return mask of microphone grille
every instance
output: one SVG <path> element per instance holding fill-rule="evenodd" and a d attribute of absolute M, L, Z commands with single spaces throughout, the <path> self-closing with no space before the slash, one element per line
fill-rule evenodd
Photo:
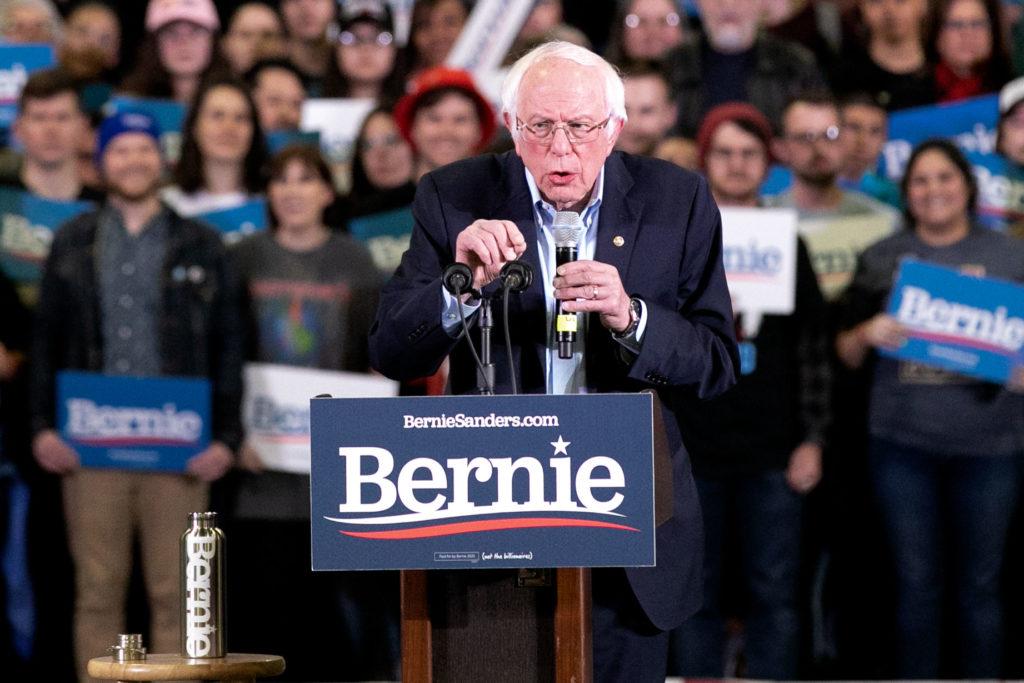
<path fill-rule="evenodd" d="M 552 231 L 556 247 L 563 247 L 573 248 L 577 247 L 584 230 L 584 226 L 579 213 L 572 211 L 559 211 L 555 213 L 552 226 Z"/>

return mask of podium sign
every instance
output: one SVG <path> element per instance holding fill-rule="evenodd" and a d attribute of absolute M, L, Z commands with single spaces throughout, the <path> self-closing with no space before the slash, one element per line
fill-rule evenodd
<path fill-rule="evenodd" d="M 654 565 L 653 397 L 643 394 L 595 394 L 564 396 L 477 396 L 362 399 L 315 399 L 311 400 L 312 459 L 311 498 L 312 554 L 313 570 L 514 568 L 527 567 L 646 566 Z"/>

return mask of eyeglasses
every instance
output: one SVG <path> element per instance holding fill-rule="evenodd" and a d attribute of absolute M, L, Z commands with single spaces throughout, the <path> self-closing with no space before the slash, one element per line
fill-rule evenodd
<path fill-rule="evenodd" d="M 377 148 L 390 147 L 399 145 L 402 141 L 398 134 L 389 134 L 374 138 L 368 137 L 363 139 L 363 147 L 365 151 L 368 151 Z"/>
<path fill-rule="evenodd" d="M 735 148 L 713 147 L 708 152 L 708 157 L 725 162 L 735 157 L 744 162 L 751 162 L 764 159 L 767 156 L 764 150 L 757 148 Z"/>
<path fill-rule="evenodd" d="M 943 23 L 943 28 L 952 31 L 988 31 L 991 25 L 987 19 L 977 19 L 975 20 L 948 20 Z"/>
<path fill-rule="evenodd" d="M 823 131 L 815 132 L 809 132 L 787 135 L 786 138 L 791 142 L 803 145 L 810 146 L 819 141 L 824 141 L 829 143 L 836 142 L 840 135 L 840 128 L 837 126 L 830 126 Z"/>
<path fill-rule="evenodd" d="M 624 24 L 626 28 L 635 29 L 641 26 L 650 27 L 661 27 L 665 26 L 672 27 L 677 27 L 680 23 L 680 17 L 676 12 L 671 12 L 662 17 L 641 17 L 636 14 L 628 14 L 624 19 Z"/>
<path fill-rule="evenodd" d="M 599 131 L 605 127 L 610 120 L 610 116 L 596 125 L 578 121 L 571 121 L 557 124 L 549 120 L 545 120 L 532 124 L 527 124 L 516 118 L 516 129 L 531 141 L 550 145 L 554 139 L 554 134 L 557 129 L 562 129 L 571 143 L 584 143 L 593 141 L 598 137 Z"/>
<path fill-rule="evenodd" d="M 366 35 L 361 36 L 349 31 L 342 31 L 338 37 L 338 42 L 343 45 L 349 46 L 356 45 L 374 45 L 385 47 L 391 45 L 394 39 L 391 33 L 386 31 L 382 31 L 372 36 Z"/>

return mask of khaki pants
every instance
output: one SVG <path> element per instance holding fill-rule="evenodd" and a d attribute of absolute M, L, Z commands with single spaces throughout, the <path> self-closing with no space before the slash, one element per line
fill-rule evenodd
<path fill-rule="evenodd" d="M 133 537 L 138 534 L 144 578 L 151 616 L 150 641 L 144 644 L 150 653 L 177 653 L 179 649 L 179 539 L 187 526 L 187 513 L 205 510 L 208 500 L 208 485 L 183 475 L 81 469 L 63 479 L 63 494 L 70 550 L 74 562 L 76 594 L 74 628 L 76 666 L 81 681 L 89 681 L 86 671 L 89 659 L 109 654 L 107 650 L 125 628 L 125 602 L 131 571 Z"/>

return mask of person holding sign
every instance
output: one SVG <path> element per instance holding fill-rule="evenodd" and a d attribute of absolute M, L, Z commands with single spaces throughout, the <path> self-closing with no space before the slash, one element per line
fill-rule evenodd
<path fill-rule="evenodd" d="M 519 387 L 523 393 L 561 393 L 654 390 L 661 396 L 673 471 L 673 516 L 656 529 L 657 566 L 593 571 L 594 678 L 598 681 L 665 681 L 669 631 L 700 607 L 703 543 L 697 494 L 679 430 L 682 400 L 689 396 L 713 397 L 733 385 L 738 363 L 729 296 L 722 267 L 720 219 L 703 178 L 662 161 L 612 151 L 625 120 L 623 84 L 611 65 L 587 49 L 556 41 L 532 50 L 513 65 L 502 89 L 503 120 L 513 136 L 516 151 L 472 158 L 429 173 L 420 180 L 413 209 L 415 223 L 411 245 L 394 277 L 385 288 L 370 340 L 371 364 L 389 378 L 408 379 L 430 375 L 449 357 L 451 393 L 469 393 L 476 387 L 476 365 L 459 332 L 459 305 L 471 320 L 479 312 L 479 302 L 457 300 L 442 289 L 442 272 L 455 261 L 471 268 L 473 289 L 493 288 L 504 264 L 520 259 L 530 263 L 535 277 L 514 308 L 510 323 Z M 574 211 L 587 230 L 579 240 L 581 259 L 557 267 L 552 227 L 556 213 Z M 562 359 L 548 317 L 557 299 L 565 312 L 584 314 L 573 357 Z M 510 392 L 513 383 L 501 339 L 495 343 L 496 393 Z"/>
<path fill-rule="evenodd" d="M 229 67 L 219 51 L 217 33 L 220 27 L 217 11 L 211 0 L 150 0 L 147 8 L 145 25 L 147 32 L 139 51 L 135 66 L 123 81 L 121 88 L 126 94 L 149 98 L 168 98 L 189 107 L 203 79 L 213 73 L 227 71 Z"/>
<path fill-rule="evenodd" d="M 416 153 L 415 179 L 442 166 L 468 157 L 483 150 L 493 137 L 496 127 L 494 112 L 490 104 L 478 90 L 470 73 L 463 70 L 444 67 L 435 67 L 424 71 L 414 80 L 410 92 L 395 105 L 394 116 L 399 129 Z"/>
<path fill-rule="evenodd" d="M 691 453 L 705 526 L 704 603 L 700 611 L 673 633 L 678 670 L 685 677 L 718 678 L 725 676 L 726 648 L 723 604 L 731 590 L 725 558 L 729 540 L 739 534 L 743 585 L 751 598 L 745 616 L 744 649 L 747 677 L 790 681 L 798 675 L 800 622 L 798 592 L 804 495 L 816 487 L 822 476 L 822 453 L 830 419 L 830 373 L 823 301 L 805 244 L 798 237 L 794 305 L 789 315 L 764 315 L 754 335 L 740 339 L 741 373 L 736 388 L 710 401 L 687 400 L 682 435 Z M 725 207 L 758 208 L 758 189 L 767 176 L 772 132 L 767 118 L 747 103 L 729 103 L 710 110 L 698 134 L 701 161 L 722 214 L 728 254 L 730 220 L 758 221 L 755 213 L 728 214 Z M 726 277 L 741 277 L 751 272 L 739 270 L 727 258 Z"/>
<path fill-rule="evenodd" d="M 773 145 L 773 151 L 779 160 L 793 171 L 793 186 L 773 199 L 772 205 L 779 208 L 795 208 L 799 216 L 799 231 L 807 242 L 822 291 L 829 300 L 834 300 L 851 278 L 856 256 L 863 248 L 893 231 L 899 216 L 895 209 L 858 191 L 844 189 L 838 184 L 844 156 L 839 108 L 834 98 L 825 91 L 808 91 L 794 98 L 785 108 L 782 118 L 782 133 Z"/>
<path fill-rule="evenodd" d="M 955 268 L 964 273 L 1024 282 L 1024 244 L 976 223 L 977 185 L 971 167 L 953 142 L 935 138 L 919 145 L 912 153 L 901 185 L 908 228 L 878 243 L 861 254 L 855 277 L 846 295 L 846 311 L 836 347 L 840 359 L 851 368 L 869 365 L 872 374 L 869 461 L 871 476 L 895 562 L 898 589 L 897 612 L 900 678 L 938 678 L 940 673 L 943 604 L 956 604 L 959 675 L 966 678 L 999 678 L 1002 658 L 1002 619 L 1000 577 L 1010 520 L 1020 489 L 1019 459 L 1024 453 L 1024 396 L 1007 387 L 953 374 L 943 370 L 874 353 L 875 349 L 896 349 L 906 334 L 893 317 L 882 312 L 901 259 L 910 258 Z M 958 566 L 946 568 L 943 553 L 952 550 Z M 950 584 L 956 592 L 952 601 L 945 599 L 942 587 Z M 943 573 L 952 569 L 954 582 L 945 585 Z"/>
<path fill-rule="evenodd" d="M 371 633 L 371 625 L 397 619 L 395 575 L 389 575 L 390 586 L 375 575 L 312 574 L 309 567 L 310 475 L 281 470 L 261 457 L 257 442 L 249 438 L 240 450 L 232 541 L 236 572 L 232 580 L 233 649 L 244 651 L 273 651 L 286 657 L 294 680 L 335 680 L 339 677 L 392 678 L 391 658 L 373 656 L 387 651 L 388 639 L 382 627 Z M 246 357 L 253 362 L 351 372 L 368 372 L 367 334 L 375 311 L 381 278 L 366 248 L 355 239 L 324 224 L 323 213 L 335 198 L 331 172 L 316 147 L 295 145 L 285 148 L 270 161 L 268 195 L 273 230 L 253 235 L 239 244 L 233 254 L 243 288 L 248 347 Z M 290 599 L 278 606 L 274 623 L 267 623 L 264 597 L 282 585 L 292 586 Z M 352 648 L 342 657 L 309 657 L 310 651 Z M 247 427 L 270 431 L 274 428 L 250 414 Z M 355 610 L 347 629 L 340 611 L 343 603 Z M 265 562 L 267 545 L 277 548 L 275 562 Z M 268 387 L 258 390 L 265 401 L 276 401 Z M 304 468 L 308 472 L 310 446 L 306 443 Z M 249 367 L 249 379 L 265 365 Z M 275 404 L 262 412 L 288 410 Z"/>
<path fill-rule="evenodd" d="M 79 174 L 77 152 L 80 141 L 88 132 L 88 122 L 81 103 L 75 83 L 70 76 L 58 69 L 33 72 L 20 93 L 18 114 L 13 127 L 14 136 L 24 150 L 18 175 L 14 178 L 0 178 L 0 185 L 28 192 L 47 199 L 61 201 L 83 200 L 102 201 L 102 194 L 83 185 Z"/>
<path fill-rule="evenodd" d="M 263 167 L 268 156 L 254 101 L 245 84 L 230 76 L 208 79 L 202 85 L 184 124 L 181 156 L 174 170 L 175 184 L 162 190 L 162 199 L 181 216 L 193 217 L 206 212 L 238 207 L 262 194 L 264 186 Z"/>
<path fill-rule="evenodd" d="M 202 224 L 183 219 L 162 205 L 157 194 L 163 171 L 156 121 L 144 113 L 125 112 L 106 119 L 99 130 L 98 158 L 109 196 L 103 208 L 66 222 L 57 233 L 43 275 L 32 346 L 31 401 L 34 456 L 44 470 L 63 477 L 64 504 L 76 580 L 75 654 L 81 680 L 87 680 L 86 662 L 108 651 L 111 635 L 125 631 L 125 601 L 130 578 L 133 536 L 138 533 L 151 616 L 150 644 L 154 652 L 178 651 L 179 585 L 178 539 L 186 513 L 207 509 L 208 485 L 230 469 L 240 437 L 241 337 L 234 281 L 229 272 L 220 236 Z M 212 443 L 189 459 L 182 474 L 81 468 L 78 454 L 57 432 L 56 376 L 62 369 L 136 377 L 181 376 L 208 378 L 211 386 Z"/>

